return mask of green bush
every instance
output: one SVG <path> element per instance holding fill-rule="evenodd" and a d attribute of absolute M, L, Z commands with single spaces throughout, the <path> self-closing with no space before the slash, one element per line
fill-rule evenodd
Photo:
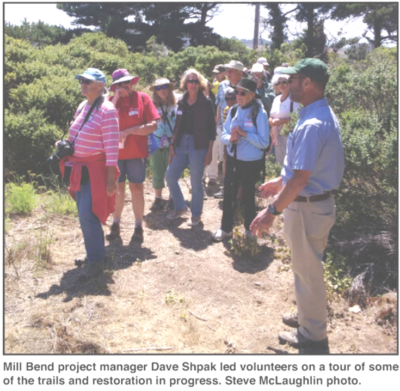
<path fill-rule="evenodd" d="M 378 230 L 393 229 L 393 216 L 397 216 L 397 98 L 397 63 L 395 55 L 398 49 L 388 49 L 380 48 L 369 54 L 365 62 L 339 62 L 336 67 L 331 69 L 332 73 L 327 91 L 329 102 L 340 120 L 342 136 L 345 153 L 345 175 L 337 195 L 338 213 L 337 226 L 346 231 L 374 232 Z"/>
<path fill-rule="evenodd" d="M 337 221 L 331 233 L 335 240 L 331 241 L 335 258 L 346 257 L 346 268 L 357 283 L 352 289 L 352 295 L 358 296 L 359 291 L 374 294 L 395 288 L 398 274 L 397 261 L 397 241 L 398 219 L 397 202 L 398 198 L 397 115 L 398 100 L 397 91 L 397 49 L 378 48 L 368 55 L 366 61 L 352 61 L 333 58 L 335 66 L 331 68 L 331 76 L 327 91 L 328 100 L 340 122 L 345 155 L 345 173 L 340 188 L 336 191 Z"/>
<path fill-rule="evenodd" d="M 328 252 L 325 256 L 324 265 L 324 277 L 328 293 L 328 297 L 330 297 L 335 293 L 341 295 L 345 294 L 351 287 L 353 279 L 349 275 L 349 270 L 348 263 L 346 258 L 340 255 L 334 254 Z"/>
<path fill-rule="evenodd" d="M 77 210 L 76 203 L 69 193 L 69 192 L 65 190 L 60 189 L 58 190 L 51 190 L 46 193 L 44 201 L 45 208 L 50 214 L 65 215 L 74 216 L 78 216 L 78 212 Z"/>
<path fill-rule="evenodd" d="M 26 215 L 30 213 L 34 208 L 36 204 L 37 200 L 37 195 L 33 185 L 30 183 L 23 183 L 19 184 L 13 183 L 8 183 L 5 188 L 5 210 L 7 214 L 19 214 Z"/>

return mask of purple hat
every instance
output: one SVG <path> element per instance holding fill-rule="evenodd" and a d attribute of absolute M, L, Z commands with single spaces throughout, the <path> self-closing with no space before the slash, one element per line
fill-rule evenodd
<path fill-rule="evenodd" d="M 110 91 L 115 91 L 116 85 L 117 84 L 122 82 L 131 81 L 131 86 L 139 82 L 139 77 L 137 76 L 131 76 L 127 70 L 125 69 L 118 69 L 113 72 L 112 76 L 113 82 L 110 87 Z"/>

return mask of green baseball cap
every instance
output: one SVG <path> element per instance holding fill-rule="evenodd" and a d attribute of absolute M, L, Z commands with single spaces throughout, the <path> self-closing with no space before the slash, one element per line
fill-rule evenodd
<path fill-rule="evenodd" d="M 321 82 L 327 82 L 329 78 L 330 74 L 329 70 L 326 64 L 322 61 L 318 59 L 314 58 L 306 58 L 301 60 L 292 67 L 286 68 L 282 68 L 281 71 L 282 74 L 287 74 L 291 75 L 295 74 L 300 73 L 308 77 L 313 80 Z"/>

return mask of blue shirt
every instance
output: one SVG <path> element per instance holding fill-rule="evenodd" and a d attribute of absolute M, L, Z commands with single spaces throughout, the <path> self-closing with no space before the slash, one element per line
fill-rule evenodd
<path fill-rule="evenodd" d="M 243 161 L 253 161 L 261 159 L 263 155 L 263 150 L 267 148 L 269 144 L 269 127 L 267 115 L 263 108 L 260 107 L 256 120 L 257 127 L 254 126 L 251 116 L 251 108 L 244 109 L 238 106 L 235 116 L 231 118 L 231 107 L 225 122 L 223 131 L 221 135 L 221 140 L 224 145 L 228 145 L 227 152 L 231 157 L 234 153 L 230 151 L 230 136 L 231 127 L 238 126 L 247 133 L 247 137 L 239 137 L 237 148 L 237 159 Z"/>
<path fill-rule="evenodd" d="M 221 111 L 221 117 L 219 123 L 216 125 L 223 125 L 222 114 L 223 111 L 227 105 L 225 99 L 225 93 L 226 89 L 230 86 L 230 84 L 229 80 L 224 80 L 219 84 L 218 91 L 216 97 L 216 102 L 215 100 L 216 105 L 220 107 Z"/>
<path fill-rule="evenodd" d="M 167 110 L 167 115 L 169 122 L 163 119 L 163 113 L 161 108 L 157 106 L 157 110 L 161 118 L 161 119 L 157 121 L 157 129 L 153 134 L 158 137 L 161 138 L 162 136 L 166 136 L 169 138 L 171 138 L 173 134 L 172 134 L 175 124 L 177 108 L 177 106 L 171 106 L 166 109 L 165 110 L 165 106 L 163 106 L 163 111 Z"/>
<path fill-rule="evenodd" d="M 339 125 L 335 115 L 329 106 L 326 97 L 310 104 L 299 110 L 299 120 L 295 128 L 288 138 L 286 155 L 281 174 L 285 185 L 293 175 L 295 170 L 304 170 L 312 172 L 306 185 L 298 195 L 305 196 L 317 195 L 334 189 L 338 187 L 343 176 L 344 170 L 344 154 Z"/>

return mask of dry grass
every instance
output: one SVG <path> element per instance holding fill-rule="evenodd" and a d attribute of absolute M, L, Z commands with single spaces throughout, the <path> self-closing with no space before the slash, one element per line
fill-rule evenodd
<path fill-rule="evenodd" d="M 276 224 L 272 237 L 260 240 L 260 253 L 252 259 L 242 256 L 231 256 L 229 243 L 212 244 L 210 236 L 219 227 L 221 215 L 220 201 L 210 197 L 205 201 L 202 226 L 189 228 L 184 219 L 173 222 L 167 221 L 165 212 L 148 212 L 153 200 L 151 184 L 146 182 L 145 242 L 141 245 L 129 245 L 133 227 L 132 209 L 128 197 L 122 223 L 122 239 L 107 246 L 108 270 L 104 275 L 86 283 L 77 283 L 82 270 L 75 266 L 73 260 L 84 252 L 83 241 L 77 217 L 52 217 L 39 207 L 27 218 L 11 220 L 6 238 L 5 289 L 5 353 L 83 353 L 219 353 L 223 354 L 246 353 L 297 353 L 297 350 L 279 345 L 276 334 L 285 327 L 281 323 L 281 313 L 295 310 L 293 282 L 288 253 L 281 233 L 282 221 Z M 394 310 L 398 305 L 391 301 L 372 302 L 359 314 L 349 313 L 346 300 L 330 303 L 329 335 L 331 353 L 397 353 L 397 321 Z M 190 199 L 187 185 L 182 184 L 186 199 Z M 46 252 L 40 251 L 40 240 L 46 243 Z"/>

